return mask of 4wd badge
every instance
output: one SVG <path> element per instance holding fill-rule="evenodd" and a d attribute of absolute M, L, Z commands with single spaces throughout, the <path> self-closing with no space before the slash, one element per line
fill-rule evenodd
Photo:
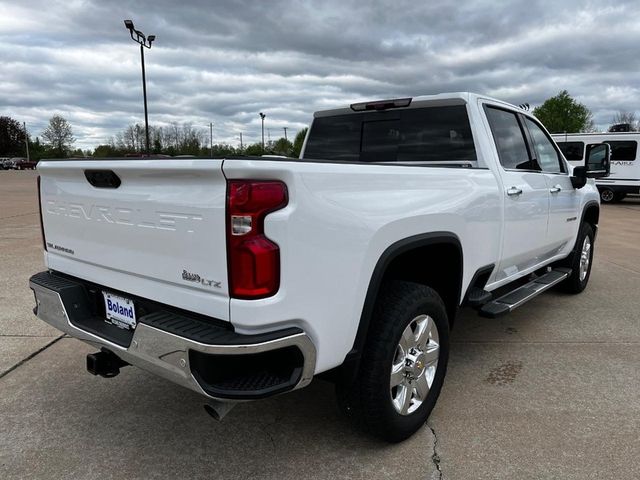
<path fill-rule="evenodd" d="M 221 282 L 219 281 L 211 280 L 203 278 L 199 275 L 194 273 L 188 272 L 187 270 L 183 269 L 182 275 L 182 279 L 188 281 L 202 284 L 203 286 L 207 286 L 217 288 L 221 288 Z"/>

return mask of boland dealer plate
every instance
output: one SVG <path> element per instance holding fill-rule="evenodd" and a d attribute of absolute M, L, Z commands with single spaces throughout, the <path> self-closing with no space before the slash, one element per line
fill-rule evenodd
<path fill-rule="evenodd" d="M 133 301 L 127 298 L 103 291 L 103 295 L 105 304 L 106 321 L 120 328 L 130 330 L 134 330 L 137 324 L 135 310 Z"/>

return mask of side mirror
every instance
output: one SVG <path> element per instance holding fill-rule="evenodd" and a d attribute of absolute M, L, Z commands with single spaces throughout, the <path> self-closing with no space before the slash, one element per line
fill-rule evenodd
<path fill-rule="evenodd" d="M 587 178 L 597 178 L 608 177 L 610 172 L 610 144 L 602 143 L 600 144 L 591 144 L 587 146 L 586 153 L 586 158 L 585 165 L 586 169 L 585 173 Z"/>
<path fill-rule="evenodd" d="M 600 144 L 591 144 L 587 146 L 585 165 L 574 167 L 571 181 L 574 188 L 582 188 L 586 183 L 588 178 L 600 178 L 609 176 L 610 170 L 610 146 L 604 142 Z"/>

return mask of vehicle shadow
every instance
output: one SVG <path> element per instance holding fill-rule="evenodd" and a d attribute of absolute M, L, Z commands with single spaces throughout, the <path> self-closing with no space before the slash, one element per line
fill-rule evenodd
<path fill-rule="evenodd" d="M 105 379 L 88 375 L 83 369 L 84 355 L 90 348 L 74 339 L 64 339 L 36 358 L 48 367 L 48 371 L 33 364 L 21 370 L 23 378 L 4 384 L 8 390 L 24 390 L 25 379 L 35 377 L 28 393 L 30 406 L 26 410 L 25 401 L 13 400 L 2 415 L 4 425 L 12 432 L 13 446 L 5 452 L 11 460 L 5 464 L 12 469 L 2 478 L 21 478 L 25 471 L 31 471 L 33 476 L 93 478 L 98 471 L 101 478 L 322 478 L 383 478 L 389 475 L 423 475 L 432 468 L 433 438 L 430 430 L 426 427 L 404 444 L 392 445 L 379 441 L 357 430 L 338 410 L 332 384 L 317 379 L 305 389 L 265 400 L 238 404 L 220 423 L 205 413 L 202 396 L 138 369 L 127 367 L 115 378 Z M 411 452 L 413 461 L 409 464 L 400 460 Z"/>

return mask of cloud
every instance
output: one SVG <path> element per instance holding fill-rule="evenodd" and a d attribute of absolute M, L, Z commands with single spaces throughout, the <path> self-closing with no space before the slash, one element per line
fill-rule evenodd
<path fill-rule="evenodd" d="M 617 110 L 636 110 L 640 104 L 640 86 L 635 74 L 640 66 L 636 43 L 640 29 L 640 12 L 633 1 L 469 1 L 449 2 L 369 1 L 202 1 L 176 2 L 172 0 L 114 2 L 39 0 L 20 2 L 0 0 L 0 113 L 27 122 L 32 135 L 39 135 L 53 113 L 60 113 L 72 123 L 78 147 L 93 148 L 133 122 L 143 122 L 139 51 L 124 28 L 123 19 L 131 18 L 144 33 L 158 35 L 152 50 L 145 51 L 150 123 L 188 122 L 204 130 L 214 122 L 214 141 L 237 144 L 240 131 L 247 143 L 260 140 L 260 110 L 267 114 L 265 126 L 274 138 L 281 136 L 285 125 L 291 134 L 308 124 L 315 110 L 338 107 L 360 100 L 467 90 L 488 94 L 515 103 L 538 104 L 564 88 L 593 111 L 596 124 L 606 127 Z"/>

